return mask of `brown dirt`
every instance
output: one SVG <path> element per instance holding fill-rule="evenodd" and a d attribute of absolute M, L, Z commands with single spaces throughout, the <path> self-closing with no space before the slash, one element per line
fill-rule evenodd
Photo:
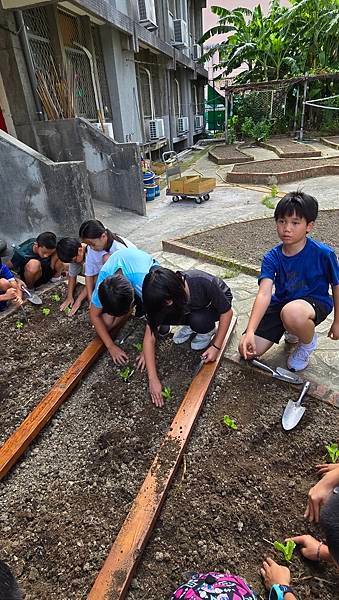
<path fill-rule="evenodd" d="M 75 392 L 60 408 L 50 423 L 3 482 L 0 499 L 0 522 L 1 556 L 13 569 L 24 592 L 24 600 L 82 600 L 86 597 L 140 486 L 157 452 L 160 443 L 191 380 L 193 371 L 199 361 L 199 354 L 191 351 L 188 346 L 177 346 L 167 338 L 159 343 L 159 370 L 162 383 L 173 388 L 173 399 L 166 401 L 165 409 L 157 409 L 150 401 L 146 376 L 136 371 L 126 384 L 119 375 L 119 368 L 114 366 L 106 352 L 92 368 Z M 22 361 L 29 360 L 34 347 L 42 348 L 39 340 L 47 336 L 49 354 L 39 361 L 37 351 L 32 374 L 17 368 L 14 386 L 28 390 L 28 400 L 33 404 L 41 397 L 41 385 L 48 387 L 45 372 L 46 365 L 53 373 L 53 359 L 62 372 L 71 358 L 70 354 L 60 358 L 62 343 L 54 345 L 54 337 L 63 318 L 56 310 L 47 322 L 52 338 L 45 334 L 46 320 L 36 324 L 34 339 L 20 348 Z M 23 411 L 21 405 L 27 397 L 21 396 L 19 401 L 13 393 L 11 401 L 2 408 L 2 419 L 9 429 L 14 421 L 20 421 Z M 124 345 L 133 366 L 137 353 L 132 344 L 142 340 L 144 324 L 140 322 L 126 324 L 126 332 L 131 326 L 136 329 Z M 77 339 L 78 351 L 82 350 L 84 337 L 94 335 L 88 324 L 84 332 L 74 318 L 73 339 Z M 12 341 L 9 333 L 7 341 L 9 354 L 13 354 L 18 344 L 17 337 Z M 166 462 L 166 448 L 162 454 L 161 468 Z M 9 320 L 1 325 L 13 332 Z M 159 470 L 159 487 L 163 476 Z"/>
<path fill-rule="evenodd" d="M 335 409 L 306 398 L 307 411 L 301 423 L 294 431 L 287 434 L 282 431 L 280 422 L 283 409 L 289 398 L 297 398 L 299 388 L 280 385 L 261 376 L 226 363 L 217 377 L 215 389 L 208 399 L 186 453 L 186 475 L 181 471 L 177 477 L 133 581 L 128 600 L 156 600 L 168 598 L 177 586 L 188 578 L 189 573 L 198 571 L 229 570 L 245 578 L 263 598 L 264 592 L 258 571 L 263 558 L 269 555 L 282 562 L 270 545 L 263 540 L 282 540 L 288 535 L 306 532 L 321 536 L 318 528 L 306 525 L 302 517 L 309 487 L 315 482 L 314 465 L 324 459 L 324 444 L 337 438 L 337 430 Z M 339 581 L 334 568 L 307 562 L 297 552 L 291 565 L 294 587 L 300 600 L 339 600 Z M 235 419 L 238 425 L 238 431 L 229 430 L 223 423 L 225 413 Z"/>
<path fill-rule="evenodd" d="M 266 143 L 267 145 L 275 147 L 283 153 L 287 153 L 289 154 L 293 153 L 297 157 L 299 153 L 304 155 L 306 153 L 313 154 L 319 151 L 311 145 L 304 144 L 300 142 L 296 142 L 289 138 L 277 138 L 273 137 L 268 139 Z"/>
<path fill-rule="evenodd" d="M 279 239 L 276 232 L 274 219 L 266 219 L 259 219 L 227 225 L 223 227 L 219 227 L 202 233 L 182 238 L 182 242 L 196 248 L 216 253 L 220 256 L 224 256 L 238 261 L 254 265 L 259 267 L 264 253 L 279 243 Z M 312 235 L 316 239 L 330 245 L 339 251 L 338 233 L 339 227 L 339 210 L 326 210 L 319 213 Z"/>
<path fill-rule="evenodd" d="M 325 159 L 317 158 L 287 158 L 258 161 L 251 163 L 247 163 L 243 165 L 234 165 L 231 172 L 248 173 L 265 173 L 270 174 L 281 173 L 325 165 L 339 165 L 339 157 L 335 157 L 333 158 Z"/>
<path fill-rule="evenodd" d="M 230 145 L 221 145 L 213 148 L 209 153 L 209 159 L 214 157 L 218 160 L 219 164 L 230 164 L 234 163 L 252 161 L 253 157 L 246 154 L 242 152 L 234 146 Z"/>

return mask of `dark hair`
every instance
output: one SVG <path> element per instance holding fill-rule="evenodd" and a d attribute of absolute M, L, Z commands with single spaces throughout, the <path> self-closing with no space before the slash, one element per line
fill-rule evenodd
<path fill-rule="evenodd" d="M 99 285 L 98 292 L 99 299 L 102 305 L 104 312 L 116 317 L 124 315 L 128 313 L 131 307 L 134 297 L 134 290 L 131 284 L 127 278 L 121 274 L 119 272 L 113 276 L 108 277 Z"/>
<path fill-rule="evenodd" d="M 81 242 L 75 238 L 65 237 L 61 238 L 57 244 L 56 249 L 58 257 L 62 262 L 67 263 L 72 262 L 77 255 L 78 251 L 81 246 Z"/>
<path fill-rule="evenodd" d="M 295 213 L 300 218 L 306 218 L 307 224 L 316 220 L 318 213 L 318 202 L 314 197 L 300 191 L 293 192 L 290 192 L 283 197 L 278 203 L 275 209 L 274 215 L 275 221 L 286 216 L 291 216 Z"/>
<path fill-rule="evenodd" d="M 55 249 L 57 244 L 57 240 L 55 234 L 51 232 L 44 232 L 37 236 L 36 241 L 39 247 L 44 247 L 50 250 Z"/>
<path fill-rule="evenodd" d="M 20 591 L 16 580 L 14 576 L 9 568 L 6 563 L 0 560 L 0 600 L 21 600 L 22 596 Z"/>
<path fill-rule="evenodd" d="M 109 250 L 114 240 L 121 243 L 127 247 L 127 246 L 123 239 L 115 233 L 113 233 L 108 229 L 104 227 L 103 223 L 98 220 L 92 219 L 93 220 L 88 220 L 82 223 L 79 230 L 79 237 L 82 239 L 96 239 L 101 237 L 105 232 L 108 238 L 108 241 L 106 249 Z"/>
<path fill-rule="evenodd" d="M 339 566 L 339 494 L 332 493 L 322 508 L 320 515 L 320 525 L 325 535 L 330 554 Z"/>
<path fill-rule="evenodd" d="M 175 272 L 166 268 L 158 267 L 147 274 L 144 280 L 142 292 L 143 301 L 149 324 L 154 333 L 157 329 L 160 324 L 174 324 L 182 319 L 187 299 L 183 277 L 179 272 Z"/>

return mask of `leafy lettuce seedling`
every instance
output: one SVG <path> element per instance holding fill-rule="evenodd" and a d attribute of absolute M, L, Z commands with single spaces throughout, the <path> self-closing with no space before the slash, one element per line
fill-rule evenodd
<path fill-rule="evenodd" d="M 15 324 L 15 326 L 18 330 L 19 329 L 23 328 L 24 324 L 22 321 L 18 320 L 17 320 Z"/>
<path fill-rule="evenodd" d="M 123 381 L 127 382 L 134 372 L 134 369 L 131 369 L 131 367 L 127 366 L 126 367 L 122 369 L 119 371 L 119 375 L 123 380 Z"/>
<path fill-rule="evenodd" d="M 281 542 L 277 541 L 274 541 L 274 548 L 283 555 L 285 560 L 288 562 L 290 562 L 292 558 L 294 551 L 296 547 L 296 543 L 292 540 L 288 540 L 285 544 Z"/>
<path fill-rule="evenodd" d="M 48 316 L 50 313 L 51 312 L 49 308 L 45 307 L 43 309 L 42 307 L 42 312 L 44 316 Z"/>
<path fill-rule="evenodd" d="M 133 343 L 133 347 L 139 352 L 142 352 L 143 348 L 143 344 L 140 342 L 135 342 L 137 343 Z"/>
<path fill-rule="evenodd" d="M 329 444 L 331 445 L 326 445 L 325 447 L 327 451 L 329 456 L 332 463 L 337 463 L 339 459 L 339 448 L 338 444 L 334 443 Z"/>
<path fill-rule="evenodd" d="M 71 308 L 72 307 L 66 306 L 64 310 L 64 312 L 67 316 L 70 312 L 71 310 Z"/>
<path fill-rule="evenodd" d="M 165 386 L 162 391 L 161 393 L 163 397 L 165 400 L 169 400 L 169 399 L 173 398 L 173 391 L 171 387 L 167 386 Z"/>
<path fill-rule="evenodd" d="M 59 294 L 56 293 L 52 295 L 51 298 L 53 301 L 58 302 L 62 299 L 61 298 Z"/>
<path fill-rule="evenodd" d="M 226 414 L 223 418 L 223 423 L 230 428 L 237 431 L 238 427 L 235 421 L 227 415 Z"/>

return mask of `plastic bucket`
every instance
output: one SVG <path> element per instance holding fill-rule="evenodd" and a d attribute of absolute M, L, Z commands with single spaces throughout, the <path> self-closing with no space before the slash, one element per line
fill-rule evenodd
<path fill-rule="evenodd" d="M 154 173 L 151 171 L 147 171 L 143 174 L 144 184 L 146 186 L 153 185 L 154 183 Z"/>
<path fill-rule="evenodd" d="M 153 185 L 149 185 L 145 186 L 146 194 L 146 201 L 151 201 L 155 199 L 155 191 L 156 187 L 153 183 Z"/>

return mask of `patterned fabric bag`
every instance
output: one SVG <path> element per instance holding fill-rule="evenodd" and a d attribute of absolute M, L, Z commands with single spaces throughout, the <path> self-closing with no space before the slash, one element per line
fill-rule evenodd
<path fill-rule="evenodd" d="M 244 580 L 237 576 L 226 573 L 210 572 L 208 573 L 194 573 L 188 582 L 180 586 L 172 595 L 170 600 L 256 600 L 257 596 Z"/>

